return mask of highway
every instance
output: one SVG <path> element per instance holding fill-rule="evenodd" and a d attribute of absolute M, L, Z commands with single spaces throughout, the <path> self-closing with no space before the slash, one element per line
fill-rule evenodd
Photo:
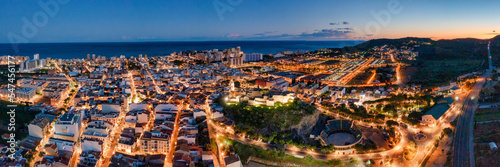
<path fill-rule="evenodd" d="M 488 50 L 489 70 L 480 77 L 478 82 L 474 85 L 466 99 L 462 108 L 462 112 L 458 118 L 458 122 L 457 126 L 455 130 L 455 134 L 453 146 L 453 167 L 460 167 L 467 166 L 474 167 L 475 165 L 474 159 L 473 142 L 473 118 L 475 109 L 476 109 L 478 97 L 483 85 L 491 73 L 493 68 L 492 65 L 490 48 L 490 44 L 488 44 Z"/>

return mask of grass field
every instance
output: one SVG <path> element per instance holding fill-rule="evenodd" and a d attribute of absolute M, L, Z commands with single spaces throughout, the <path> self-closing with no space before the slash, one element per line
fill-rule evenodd
<path fill-rule="evenodd" d="M 489 121 L 494 120 L 500 120 L 500 110 L 498 109 L 489 108 L 485 109 L 478 109 L 476 112 L 476 116 L 475 114 L 474 120 L 477 122 Z"/>

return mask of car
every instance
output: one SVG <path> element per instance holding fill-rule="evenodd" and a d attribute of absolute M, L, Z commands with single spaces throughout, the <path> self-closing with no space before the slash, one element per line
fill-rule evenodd
<path fill-rule="evenodd" d="M 400 126 L 404 128 L 408 128 L 408 125 L 404 123 L 400 123 Z"/>

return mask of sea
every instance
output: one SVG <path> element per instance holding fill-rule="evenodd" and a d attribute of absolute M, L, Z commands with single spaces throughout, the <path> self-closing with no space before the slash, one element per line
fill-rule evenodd
<path fill-rule="evenodd" d="M 133 56 L 136 57 L 140 54 L 151 56 L 157 56 L 168 55 L 174 52 L 193 50 L 209 50 L 216 49 L 223 50 L 240 46 L 243 52 L 250 53 L 275 54 L 282 51 L 295 51 L 299 50 L 306 51 L 312 51 L 324 48 L 340 48 L 346 46 L 353 46 L 361 43 L 365 41 L 190 41 L 186 42 L 106 42 L 84 43 L 35 43 L 17 44 L 17 51 L 13 45 L 8 43 L 0 44 L 0 55 L 30 56 L 32 59 L 34 54 L 38 53 L 40 58 L 45 58 L 49 57 L 53 59 L 61 59 L 86 58 L 88 53 L 107 57 L 118 56 L 123 55 L 127 57 Z"/>

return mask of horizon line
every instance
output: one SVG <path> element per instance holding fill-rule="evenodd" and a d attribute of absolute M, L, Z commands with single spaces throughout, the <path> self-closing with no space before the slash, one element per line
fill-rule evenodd
<path fill-rule="evenodd" d="M 167 40 L 163 41 L 81 41 L 61 42 L 62 41 L 56 42 L 37 42 L 17 43 L 0 42 L 0 44 L 51 44 L 72 43 L 149 43 L 147 42 L 153 43 L 158 42 L 156 43 L 167 42 L 255 42 L 276 41 L 297 41 L 318 42 L 326 42 L 347 41 L 369 41 L 367 40 L 176 40 L 168 41 L 170 40 Z"/>

